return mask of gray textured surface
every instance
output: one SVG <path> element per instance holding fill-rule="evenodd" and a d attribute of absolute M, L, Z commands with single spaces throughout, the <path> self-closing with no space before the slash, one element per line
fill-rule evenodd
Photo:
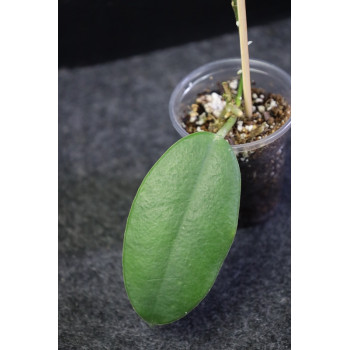
<path fill-rule="evenodd" d="M 290 349 L 290 172 L 287 168 L 283 197 L 277 213 L 268 223 L 251 228 L 239 229 L 233 246 L 214 286 L 205 300 L 185 318 L 171 325 L 150 328 L 134 313 L 125 293 L 122 277 L 122 242 L 125 223 L 132 200 L 145 174 L 166 149 L 179 138 L 169 122 L 168 103 L 171 92 L 181 78 L 199 65 L 218 59 L 238 56 L 238 37 L 234 34 L 121 60 L 98 66 L 59 71 L 59 345 L 60 349 Z M 253 27 L 248 38 L 254 42 L 250 49 L 251 57 L 266 60 L 290 72 L 290 20 L 286 20 L 261 27 Z"/>

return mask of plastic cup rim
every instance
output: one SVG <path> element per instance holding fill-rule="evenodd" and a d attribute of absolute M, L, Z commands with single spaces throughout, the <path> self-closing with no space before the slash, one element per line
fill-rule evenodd
<path fill-rule="evenodd" d="M 176 118 L 175 111 L 175 101 L 184 86 L 188 86 L 187 90 L 190 89 L 193 78 L 195 77 L 204 70 L 210 73 L 210 68 L 218 67 L 224 64 L 231 64 L 240 63 L 241 59 L 239 58 L 229 58 L 227 59 L 223 59 L 210 62 L 199 67 L 192 71 L 180 81 L 172 92 L 169 103 L 169 113 L 172 124 L 178 133 L 183 137 L 188 135 L 187 131 L 184 129 Z M 238 145 L 232 145 L 234 152 L 237 153 L 254 150 L 262 147 L 273 142 L 284 135 L 291 127 L 291 116 L 283 126 L 273 133 L 262 139 L 247 143 Z M 290 85 L 291 80 L 290 75 L 280 68 L 275 65 L 262 60 L 250 59 L 251 70 L 255 70 L 254 65 L 265 65 L 279 73 L 277 74 Z"/>

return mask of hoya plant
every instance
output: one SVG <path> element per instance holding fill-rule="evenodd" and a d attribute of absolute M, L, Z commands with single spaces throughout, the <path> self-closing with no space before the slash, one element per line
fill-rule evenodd
<path fill-rule="evenodd" d="M 150 324 L 167 324 L 183 317 L 200 303 L 210 290 L 215 280 L 233 242 L 237 228 L 240 202 L 241 183 L 240 170 L 235 154 L 225 137 L 236 121 L 243 113 L 241 104 L 243 92 L 245 103 L 243 112 L 247 115 L 252 114 L 245 6 L 244 0 L 238 0 L 232 3 L 239 29 L 242 65 L 242 72 L 237 96 L 233 97 L 227 83 L 223 82 L 224 96 L 226 104 L 221 116 L 225 122 L 216 134 L 208 132 L 193 133 L 181 139 L 168 149 L 149 171 L 139 188 L 132 205 L 126 225 L 123 249 L 123 271 L 125 287 L 132 306 L 139 316 Z"/>

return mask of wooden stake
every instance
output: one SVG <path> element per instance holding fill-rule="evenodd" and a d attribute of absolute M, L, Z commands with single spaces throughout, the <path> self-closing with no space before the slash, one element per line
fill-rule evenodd
<path fill-rule="evenodd" d="M 238 25 L 239 29 L 240 45 L 241 58 L 242 66 L 243 88 L 244 102 L 245 108 L 245 112 L 248 117 L 252 117 L 252 109 L 251 86 L 249 60 L 248 40 L 247 29 L 246 11 L 245 0 L 237 0 L 237 5 L 239 22 Z"/>

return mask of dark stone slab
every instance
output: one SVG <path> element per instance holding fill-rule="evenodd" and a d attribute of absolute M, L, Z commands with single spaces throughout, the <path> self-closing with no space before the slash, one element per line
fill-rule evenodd
<path fill-rule="evenodd" d="M 59 70 L 59 349 L 290 349 L 290 159 L 286 170 L 283 197 L 275 216 L 265 224 L 238 230 L 234 244 L 214 286 L 205 300 L 185 318 L 167 326 L 149 328 L 134 312 L 125 293 L 122 276 L 122 243 L 125 224 L 132 200 L 145 174 L 166 149 L 179 138 L 169 122 L 168 103 L 171 92 L 181 78 L 200 65 L 218 59 L 238 56 L 238 37 L 234 34 L 141 55 L 98 66 Z M 250 51 L 251 57 L 267 60 L 290 72 L 290 20 L 285 20 L 262 27 L 253 27 L 248 38 L 253 41 Z"/>

